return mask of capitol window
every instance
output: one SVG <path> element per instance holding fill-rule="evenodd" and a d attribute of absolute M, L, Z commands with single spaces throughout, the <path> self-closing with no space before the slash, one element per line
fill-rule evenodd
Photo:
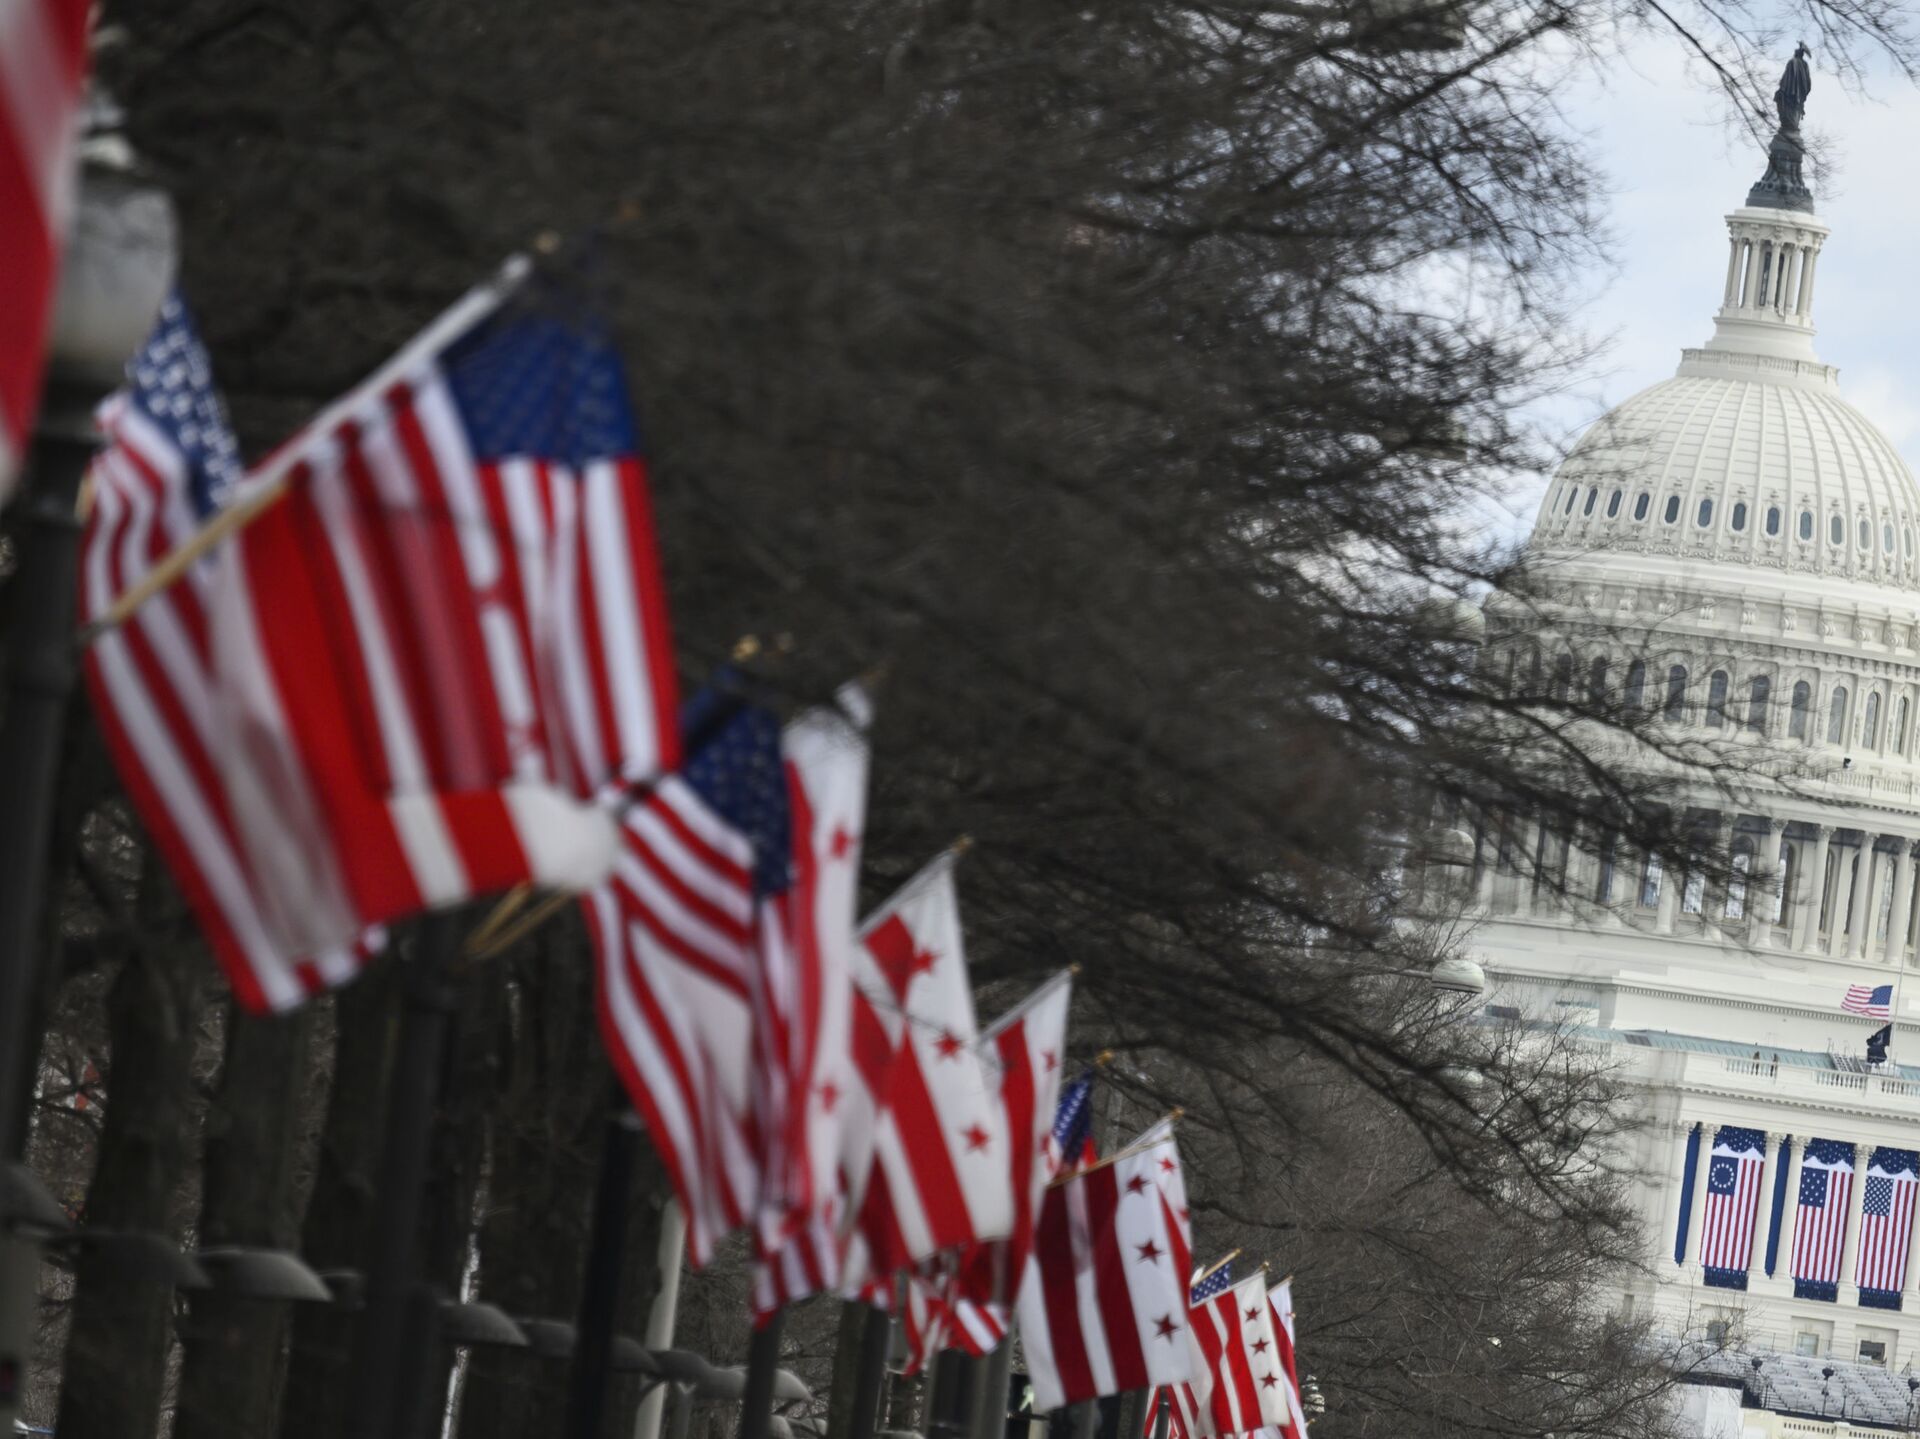
<path fill-rule="evenodd" d="M 1840 515 L 1836 514 L 1830 517 L 1830 543 L 1834 546 L 1840 546 L 1844 544 L 1844 522 Z"/>
<path fill-rule="evenodd" d="M 1776 537 L 1780 534 L 1781 522 L 1781 512 L 1778 506 L 1770 506 L 1767 511 L 1765 522 L 1765 532 L 1768 537 Z"/>
<path fill-rule="evenodd" d="M 1666 699 L 1664 709 L 1664 717 L 1671 722 L 1684 719 L 1688 673 L 1684 666 L 1674 665 L 1668 671 Z"/>
<path fill-rule="evenodd" d="M 1889 733 L 1889 743 L 1895 754 L 1906 754 L 1909 709 L 1909 698 L 1903 695 L 1895 706 L 1893 726 Z"/>
<path fill-rule="evenodd" d="M 1650 507 L 1650 495 L 1643 493 L 1637 498 L 1633 513 L 1634 521 L 1644 521 L 1647 517 Z"/>
<path fill-rule="evenodd" d="M 1858 523 L 1858 547 L 1863 550 L 1871 548 L 1871 522 L 1865 517 L 1861 517 Z"/>
<path fill-rule="evenodd" d="M 1903 525 L 1902 529 L 1903 547 L 1904 553 L 1907 558 L 1911 559 L 1914 552 L 1913 532 L 1911 526 Z"/>
<path fill-rule="evenodd" d="M 1702 529 L 1709 527 L 1712 518 L 1713 504 L 1712 499 L 1704 499 L 1700 501 L 1697 513 L 1697 526 Z"/>
<path fill-rule="evenodd" d="M 1839 744 L 1843 742 L 1848 694 L 1844 687 L 1839 687 L 1834 690 L 1832 698 L 1826 739 L 1828 743 Z"/>
<path fill-rule="evenodd" d="M 1798 528 L 1799 538 L 1803 541 L 1810 541 L 1813 537 L 1814 522 L 1812 513 L 1804 510 L 1799 517 Z"/>
<path fill-rule="evenodd" d="M 1751 843 L 1743 839 L 1737 846 L 1733 856 L 1723 909 L 1723 917 L 1737 920 L 1745 917 L 1749 873 L 1752 866 L 1753 856 Z"/>
<path fill-rule="evenodd" d="M 1681 503 L 1679 495 L 1669 496 L 1664 513 L 1664 522 L 1669 525 L 1677 523 Z"/>
<path fill-rule="evenodd" d="M 1589 669 L 1588 686 L 1588 699 L 1590 707 L 1596 710 L 1604 709 L 1607 701 L 1607 683 L 1609 663 L 1607 657 L 1601 656 L 1591 661 Z"/>
<path fill-rule="evenodd" d="M 1652 908 L 1658 905 L 1663 875 L 1663 868 L 1660 856 L 1656 853 L 1648 856 L 1644 865 L 1640 889 L 1639 902 L 1641 907 Z"/>
<path fill-rule="evenodd" d="M 1647 668 L 1644 661 L 1634 660 L 1630 665 L 1627 674 L 1623 699 L 1625 707 L 1630 710 L 1638 710 L 1644 703 Z"/>
<path fill-rule="evenodd" d="M 1569 485 L 1563 510 L 1563 514 L 1571 514 L 1578 496 L 1578 485 Z"/>
<path fill-rule="evenodd" d="M 1617 489 L 1611 494 L 1606 511 L 1606 516 L 1610 519 L 1616 517 L 1620 509 L 1623 496 L 1623 492 Z"/>
<path fill-rule="evenodd" d="M 1878 727 L 1881 705 L 1881 696 L 1877 691 L 1867 697 L 1864 711 L 1863 730 L 1863 743 L 1867 749 L 1873 749 L 1877 743 Z"/>
<path fill-rule="evenodd" d="M 1710 677 L 1705 716 L 1705 722 L 1708 727 L 1719 728 L 1723 726 L 1726 715 L 1726 703 L 1729 686 L 1729 677 L 1725 671 L 1714 671 Z"/>
<path fill-rule="evenodd" d="M 1796 682 L 1792 693 L 1789 732 L 1790 737 L 1805 740 L 1808 736 L 1808 721 L 1811 703 L 1811 686 L 1807 681 Z"/>
<path fill-rule="evenodd" d="M 1766 726 L 1766 714 L 1770 696 L 1770 679 L 1766 676 L 1755 676 L 1751 681 L 1748 707 L 1747 728 L 1764 733 Z"/>
<path fill-rule="evenodd" d="M 1747 522 L 1748 510 L 1747 506 L 1743 501 L 1734 505 L 1731 515 L 1731 529 L 1735 532 L 1741 532 L 1745 530 Z"/>
<path fill-rule="evenodd" d="M 1583 517 L 1591 516 L 1595 508 L 1598 495 L 1597 487 L 1590 487 L 1585 504 L 1582 511 Z"/>

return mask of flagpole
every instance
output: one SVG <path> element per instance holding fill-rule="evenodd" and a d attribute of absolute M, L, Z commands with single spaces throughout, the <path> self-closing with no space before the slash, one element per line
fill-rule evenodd
<path fill-rule="evenodd" d="M 785 1312 L 784 1304 L 774 1310 L 760 1327 L 754 1329 L 750 1341 L 738 1439 L 770 1439 L 774 1382 L 776 1376 Z"/>
<path fill-rule="evenodd" d="M 569 1378 L 563 1435 L 567 1439 L 596 1439 L 600 1432 L 611 1368 L 611 1354 L 626 1239 L 626 1217 L 635 1150 L 640 1142 L 641 1124 L 617 1078 L 612 1083 L 611 1104 L 599 1174 Z"/>
<path fill-rule="evenodd" d="M 1013 1327 L 1010 1323 L 1008 1331 L 999 1344 L 985 1359 L 984 1395 L 975 1415 L 974 1439 L 1005 1439 L 1013 1349 Z"/>
<path fill-rule="evenodd" d="M 857 1361 L 856 1384 L 850 1415 L 849 1439 L 873 1439 L 877 1432 L 881 1399 L 892 1338 L 892 1314 L 877 1307 L 869 1307 L 864 1320 Z"/>
<path fill-rule="evenodd" d="M 359 1320 L 352 1354 L 360 1439 L 401 1439 L 414 1372 L 426 1359 L 408 1316 L 432 1291 L 420 1271 L 419 1227 L 433 1126 L 454 1001 L 447 970 L 458 944 L 456 915 L 445 912 L 427 915 L 419 931 L 417 951 L 405 961 L 404 1006 L 393 1069 L 390 1100 L 365 1277 L 366 1301 Z"/>

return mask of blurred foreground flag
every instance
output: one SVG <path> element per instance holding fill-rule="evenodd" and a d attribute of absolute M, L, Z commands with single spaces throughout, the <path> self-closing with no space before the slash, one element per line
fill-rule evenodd
<path fill-rule="evenodd" d="M 209 573 L 198 566 L 156 594 L 123 625 L 100 632 L 85 653 L 85 676 L 101 731 L 132 801 L 242 998 L 253 1009 L 287 1006 L 311 989 L 350 978 L 379 943 L 378 931 L 315 951 L 289 952 L 276 940 L 233 822 L 218 761 L 223 739 L 214 706 L 208 619 Z M 107 443 L 89 471 L 93 501 L 82 548 L 79 614 L 91 623 L 217 512 L 242 478 L 238 450 L 211 378 L 209 360 L 178 297 L 165 302 L 150 340 L 129 365 L 128 384 L 104 405 L 100 416 Z"/>
<path fill-rule="evenodd" d="M 52 313 L 61 250 L 70 208 L 77 120 L 86 70 L 89 0 L 0 0 L 0 503 L 9 495 L 25 451 L 39 397 L 45 344 Z"/>
<path fill-rule="evenodd" d="M 521 266 L 471 294 L 364 384 L 331 408 L 236 489 L 231 512 L 258 515 L 215 553 L 204 586 L 207 695 L 206 765 L 157 798 L 166 821 L 220 826 L 230 869 L 180 874 L 184 889 L 246 890 L 258 927 L 243 933 L 195 901 L 216 952 L 248 1007 L 285 1009 L 353 972 L 341 964 L 300 959 L 348 952 L 370 926 L 524 882 L 581 891 L 604 879 L 616 852 L 616 823 L 602 799 L 677 764 L 673 670 L 643 469 L 619 363 L 594 326 L 564 320 L 553 295 L 534 295 Z M 87 606 L 93 620 L 133 581 L 124 576 Z M 126 730 L 151 725 L 152 715 L 121 715 Z"/>

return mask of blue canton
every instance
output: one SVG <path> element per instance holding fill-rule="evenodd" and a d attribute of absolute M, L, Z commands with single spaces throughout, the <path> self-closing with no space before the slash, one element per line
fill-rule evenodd
<path fill-rule="evenodd" d="M 1059 1098 L 1052 1134 L 1058 1151 L 1069 1165 L 1077 1165 L 1082 1148 L 1091 1132 L 1092 1117 L 1091 1095 L 1096 1071 L 1090 1068 L 1068 1086 Z"/>
<path fill-rule="evenodd" d="M 484 462 L 531 456 L 567 463 L 577 469 L 590 461 L 637 455 L 642 451 L 638 428 L 629 403 L 624 367 L 602 330 L 570 325 L 553 315 L 516 311 L 493 315 L 446 350 L 442 362 L 477 460 Z"/>
<path fill-rule="evenodd" d="M 127 397 L 132 406 L 163 431 L 186 463 L 189 497 L 197 515 L 204 519 L 220 506 L 244 472 L 237 441 L 231 430 L 224 404 L 213 384 L 210 359 L 183 301 L 175 293 L 164 302 L 149 338 L 127 365 Z"/>
<path fill-rule="evenodd" d="M 1190 1306 L 1197 1306 L 1231 1288 L 1233 1284 L 1233 1261 L 1229 1259 L 1221 1263 L 1217 1268 L 1191 1287 L 1190 1296 Z"/>
<path fill-rule="evenodd" d="M 1893 1181 L 1885 1176 L 1871 1175 L 1866 1181 L 1863 1200 L 1863 1214 L 1881 1217 L 1890 1215 L 1893 1195 Z"/>
<path fill-rule="evenodd" d="M 1829 1187 L 1828 1170 L 1802 1169 L 1798 1202 L 1805 1207 L 1824 1208 L 1827 1201 Z"/>
<path fill-rule="evenodd" d="M 784 894 L 791 882 L 791 819 L 779 719 L 763 708 L 746 704 L 722 719 L 682 766 L 682 776 L 720 816 L 748 839 L 754 853 L 754 885 L 757 896 Z M 681 717 L 683 733 L 694 734 L 707 727 L 709 717 L 734 700 L 711 687 L 687 701 Z"/>

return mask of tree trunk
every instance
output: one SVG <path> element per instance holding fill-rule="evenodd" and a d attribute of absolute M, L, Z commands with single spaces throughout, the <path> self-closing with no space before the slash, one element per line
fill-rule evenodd
<path fill-rule="evenodd" d="M 314 1187 L 301 1236 L 302 1254 L 316 1270 L 356 1269 L 363 1264 L 387 1104 L 387 1091 L 399 1001 L 399 966 L 382 962 L 337 997 L 335 1062 Z M 295 1310 L 280 1431 L 281 1439 L 334 1439 L 351 1431 L 350 1384 L 351 1316 L 331 1306 L 305 1305 Z"/>
<path fill-rule="evenodd" d="M 192 1173 L 197 1126 L 193 1065 L 208 972 L 197 948 L 180 941 L 162 912 L 157 862 L 150 855 L 143 866 L 139 910 L 145 932 L 158 937 L 132 951 L 112 986 L 108 1001 L 111 1056 L 99 1157 L 86 1202 L 87 1229 L 144 1232 L 177 1241 L 186 1227 L 180 1196 Z M 57 1430 L 67 1439 L 141 1439 L 156 1433 L 171 1348 L 174 1290 L 128 1274 L 125 1265 L 82 1250 L 76 1266 L 76 1293 L 66 1355 Z"/>
<path fill-rule="evenodd" d="M 315 1018 L 310 1008 L 291 1018 L 246 1016 L 235 1009 L 229 1021 L 226 1056 L 209 1120 L 200 1226 L 200 1244 L 293 1248 L 299 1239 L 293 1178 L 299 1129 L 296 1119 L 300 1090 L 310 1077 L 310 1047 Z M 184 1356 L 173 1439 L 225 1439 L 234 1434 L 272 1434 L 285 1375 L 285 1347 L 292 1320 L 290 1304 L 204 1292 L 191 1297 L 183 1337 Z"/>

